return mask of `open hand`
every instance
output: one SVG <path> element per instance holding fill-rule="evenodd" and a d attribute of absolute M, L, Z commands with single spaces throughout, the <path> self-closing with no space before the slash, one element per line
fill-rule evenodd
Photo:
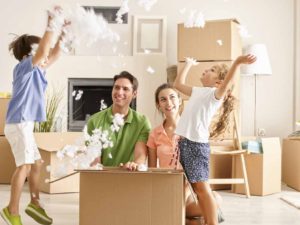
<path fill-rule="evenodd" d="M 251 64 L 255 62 L 257 58 L 255 58 L 257 57 L 251 54 L 246 54 L 248 55 L 243 55 L 238 57 L 236 60 L 237 63 L 240 64 Z"/>
<path fill-rule="evenodd" d="M 200 63 L 196 61 L 196 59 L 190 57 L 186 57 L 186 63 L 190 65 L 194 66 L 199 64 Z"/>
<path fill-rule="evenodd" d="M 121 167 L 128 170 L 132 171 L 136 171 L 138 168 L 138 164 L 134 162 L 128 162 L 124 165 L 123 163 L 120 164 L 120 168 Z"/>

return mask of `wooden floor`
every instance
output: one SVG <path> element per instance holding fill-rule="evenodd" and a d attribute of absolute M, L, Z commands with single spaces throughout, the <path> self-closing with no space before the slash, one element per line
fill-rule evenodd
<path fill-rule="evenodd" d="M 253 196 L 249 200 L 242 195 L 233 194 L 228 192 L 219 192 L 223 198 L 222 210 L 227 221 L 221 224 L 225 225 L 259 225 L 257 224 L 266 225 L 300 225 L 300 210 L 286 203 L 280 199 L 281 196 L 295 191 L 283 185 L 283 190 L 281 193 L 263 197 L 257 197 Z M 54 219 L 54 225 L 79 225 L 79 194 L 62 194 L 54 195 L 42 194 L 41 198 L 46 206 L 47 211 Z M 25 187 L 21 203 L 21 214 L 24 225 L 34 225 L 37 224 L 30 219 L 24 212 L 24 209 L 29 201 L 28 187 Z M 0 207 L 3 208 L 7 203 L 9 199 L 9 194 L 10 186 L 6 185 L 0 185 Z M 4 221 L 0 217 L 0 225 L 5 225 Z M 300 192 L 297 193 L 298 193 L 300 199 Z"/>

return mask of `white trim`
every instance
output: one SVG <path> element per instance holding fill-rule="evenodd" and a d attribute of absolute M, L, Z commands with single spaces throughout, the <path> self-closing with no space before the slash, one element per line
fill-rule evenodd
<path fill-rule="evenodd" d="M 2 218 L 3 218 L 8 225 L 12 225 L 8 219 L 3 211 L 3 209 L 0 213 Z"/>
<path fill-rule="evenodd" d="M 294 9 L 295 7 L 294 16 L 294 38 L 295 38 L 294 42 L 295 46 L 294 59 L 294 101 L 293 122 L 293 127 L 295 131 L 297 129 L 296 125 L 296 121 L 300 121 L 300 28 L 299 30 L 300 22 L 300 0 L 294 0 Z"/>
<path fill-rule="evenodd" d="M 29 206 L 25 209 L 31 212 L 37 216 L 50 223 L 53 221 L 50 219 L 49 219 L 43 215 L 38 212 L 38 211 L 34 209 L 30 206 Z"/>

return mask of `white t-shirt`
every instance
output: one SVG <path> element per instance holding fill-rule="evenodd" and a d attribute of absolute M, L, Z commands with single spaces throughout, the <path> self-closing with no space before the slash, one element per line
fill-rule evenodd
<path fill-rule="evenodd" d="M 220 100 L 216 99 L 214 93 L 217 88 L 205 87 L 193 87 L 191 96 L 182 114 L 177 126 L 175 133 L 188 139 L 195 142 L 208 143 L 209 135 L 209 128 L 212 118 L 218 109 L 221 105 L 223 101 L 222 99 Z"/>

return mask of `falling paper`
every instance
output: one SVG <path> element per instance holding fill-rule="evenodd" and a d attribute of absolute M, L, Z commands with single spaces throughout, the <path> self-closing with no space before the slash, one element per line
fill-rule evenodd
<path fill-rule="evenodd" d="M 88 169 L 95 160 L 100 157 L 104 149 L 113 147 L 113 143 L 110 136 L 111 136 L 112 132 L 118 132 L 124 124 L 124 115 L 119 114 L 115 114 L 112 119 L 112 127 L 108 130 L 103 130 L 101 127 L 93 130 L 91 135 L 87 132 L 87 127 L 84 128 L 83 133 L 84 134 L 82 138 L 76 142 L 76 145 L 67 145 L 56 153 L 57 157 L 60 159 L 58 165 L 54 168 L 52 168 L 53 173 L 53 177 L 59 178 L 64 176 L 68 174 L 75 169 Z M 101 164 L 93 166 L 100 169 L 103 168 Z M 112 154 L 109 153 L 108 157 L 112 159 Z"/>
<path fill-rule="evenodd" d="M 71 23 L 69 25 L 63 28 L 63 37 L 60 43 L 60 47 L 67 53 L 77 46 L 84 43 L 89 47 L 91 45 L 99 40 L 108 40 L 111 42 L 117 42 L 120 40 L 120 36 L 110 28 L 107 21 L 103 17 L 101 14 L 97 15 L 95 13 L 92 9 L 85 10 L 82 6 L 76 5 L 77 6 L 66 10 L 59 14 L 54 11 L 50 13 L 57 19 L 54 19 L 51 28 L 54 32 L 59 33 L 61 25 L 61 21 L 68 21 Z"/>
<path fill-rule="evenodd" d="M 183 8 L 179 10 L 180 15 L 181 14 L 184 14 L 186 12 L 186 8 Z"/>
<path fill-rule="evenodd" d="M 78 92 L 75 98 L 76 101 L 80 100 L 83 94 L 83 91 L 82 90 L 78 90 Z"/>
<path fill-rule="evenodd" d="M 204 16 L 202 12 L 197 12 L 199 13 L 195 16 L 194 27 L 203 28 L 205 25 L 205 21 Z"/>
<path fill-rule="evenodd" d="M 150 66 L 148 66 L 147 71 L 148 73 L 153 74 L 155 73 L 155 70 Z"/>
<path fill-rule="evenodd" d="M 253 35 L 250 35 L 246 27 L 242 25 L 239 25 L 238 27 L 240 36 L 243 38 L 249 38 Z"/>
<path fill-rule="evenodd" d="M 137 170 L 140 171 L 147 171 L 148 169 L 147 165 L 143 164 L 139 164 Z"/>
<path fill-rule="evenodd" d="M 151 53 L 152 52 L 148 49 L 144 49 L 144 53 L 147 54 Z"/>
<path fill-rule="evenodd" d="M 104 99 L 101 99 L 100 102 L 100 110 L 98 111 L 101 111 L 107 108 L 107 105 L 104 101 Z"/>
<path fill-rule="evenodd" d="M 198 12 L 197 14 L 197 10 L 191 10 L 188 17 L 187 18 L 184 23 L 184 27 L 189 28 L 197 27 L 199 28 L 203 28 L 205 25 L 205 20 L 204 16 L 202 12 Z"/>
<path fill-rule="evenodd" d="M 223 45 L 223 44 L 222 40 L 218 39 L 220 40 L 217 40 L 217 44 L 221 46 Z"/>
<path fill-rule="evenodd" d="M 129 0 L 123 0 L 123 1 L 120 8 L 116 14 L 116 21 L 118 24 L 122 24 L 123 23 L 122 16 L 127 13 L 129 12 L 129 8 L 128 3 Z"/>
<path fill-rule="evenodd" d="M 47 166 L 46 167 L 46 171 L 49 172 L 51 171 L 51 166 L 49 165 Z"/>
<path fill-rule="evenodd" d="M 158 0 L 139 0 L 138 4 L 142 7 L 147 11 L 150 11 L 153 6 L 157 1 Z"/>

